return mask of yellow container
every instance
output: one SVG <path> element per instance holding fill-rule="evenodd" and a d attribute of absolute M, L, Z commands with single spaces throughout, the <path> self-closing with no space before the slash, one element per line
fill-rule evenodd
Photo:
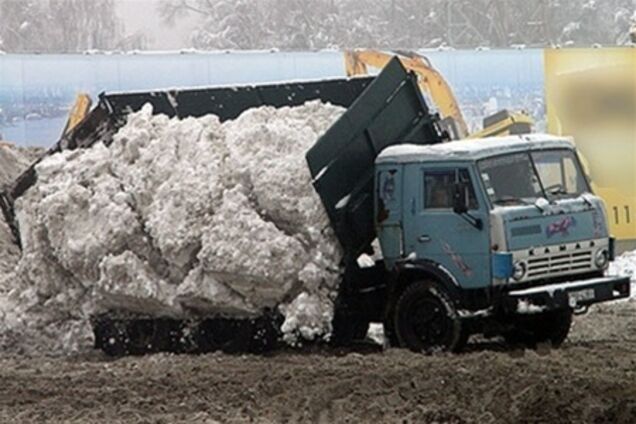
<path fill-rule="evenodd" d="M 619 245 L 624 249 L 636 247 L 636 48 L 603 48 L 599 49 L 545 49 L 545 66 L 548 131 L 554 134 L 572 136 L 588 168 L 595 190 L 605 201 L 612 234 L 620 241 Z"/>

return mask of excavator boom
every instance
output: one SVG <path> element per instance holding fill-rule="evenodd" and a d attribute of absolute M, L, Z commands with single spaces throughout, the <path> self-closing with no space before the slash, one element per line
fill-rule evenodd
<path fill-rule="evenodd" d="M 366 49 L 344 51 L 344 56 L 347 76 L 362 75 L 368 75 L 369 67 L 383 69 L 391 59 L 397 56 L 404 67 L 417 75 L 419 88 L 436 106 L 442 118 L 440 125 L 450 134 L 452 139 L 478 138 L 531 133 L 533 122 L 532 118 L 524 112 L 511 112 L 504 110 L 485 118 L 483 122 L 483 129 L 471 134 L 458 102 L 450 85 L 439 71 L 435 69 L 427 58 L 414 52 L 395 52 L 391 53 Z"/>
<path fill-rule="evenodd" d="M 468 127 L 452 89 L 442 75 L 430 63 L 427 58 L 411 52 L 398 55 L 402 64 L 406 69 L 415 73 L 418 78 L 418 83 L 422 92 L 429 96 L 436 106 L 445 122 L 445 126 L 450 128 L 454 138 L 459 139 L 468 137 L 469 133 Z M 369 66 L 382 70 L 396 55 L 374 50 L 359 50 L 345 51 L 345 65 L 348 76 L 367 75 Z"/>
<path fill-rule="evenodd" d="M 61 136 L 63 136 L 71 132 L 78 124 L 82 122 L 89 113 L 92 106 L 92 99 L 88 94 L 84 93 L 78 93 L 74 103 L 70 110 L 68 118 L 63 131 Z"/>

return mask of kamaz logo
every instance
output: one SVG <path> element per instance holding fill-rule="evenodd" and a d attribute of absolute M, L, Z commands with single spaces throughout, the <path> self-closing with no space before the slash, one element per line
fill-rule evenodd
<path fill-rule="evenodd" d="M 546 234 L 548 238 L 549 238 L 557 234 L 564 236 L 569 235 L 569 228 L 576 226 L 576 222 L 575 218 L 571 216 L 568 216 L 561 219 L 550 224 L 546 228 Z"/>

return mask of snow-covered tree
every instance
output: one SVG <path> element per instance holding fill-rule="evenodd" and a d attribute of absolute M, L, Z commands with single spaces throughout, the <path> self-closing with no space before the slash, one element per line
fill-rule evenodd
<path fill-rule="evenodd" d="M 114 0 L 50 0 L 49 11 L 49 20 L 54 23 L 51 29 L 52 39 L 48 46 L 50 50 L 60 52 L 74 52 L 95 49 L 109 49 L 113 47 L 120 36 L 122 28 L 117 18 Z"/>
<path fill-rule="evenodd" d="M 41 1 L 33 0 L 4 0 L 0 2 L 0 50 L 21 52 L 30 48 L 43 49 L 47 39 L 41 36 L 46 24 L 45 19 L 46 13 Z"/>
<path fill-rule="evenodd" d="M 117 44 L 122 34 L 122 26 L 116 13 L 114 0 L 0 0 L 0 49 L 9 52 L 54 52 L 58 53 L 79 52 L 92 49 L 113 49 Z"/>
<path fill-rule="evenodd" d="M 463 47 L 509 47 L 513 45 L 541 46 L 559 44 L 590 46 L 594 44 L 611 45 L 625 43 L 629 38 L 629 31 L 636 8 L 636 0 L 377 0 L 162 0 L 160 10 L 165 20 L 171 22 L 187 14 L 199 16 L 199 23 L 192 33 L 192 46 L 204 49 L 254 49 L 274 47 L 284 49 L 315 49 L 333 47 L 417 48 L 446 46 Z"/>

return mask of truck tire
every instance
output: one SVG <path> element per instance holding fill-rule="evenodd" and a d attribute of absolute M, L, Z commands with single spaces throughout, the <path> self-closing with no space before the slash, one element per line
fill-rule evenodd
<path fill-rule="evenodd" d="M 559 347 L 566 339 L 571 328 L 573 311 L 570 309 L 545 312 L 538 315 L 518 316 L 514 325 L 514 329 L 504 335 L 505 341 L 512 345 L 523 345 L 530 348 L 535 348 L 538 344 L 545 343 L 549 343 L 554 347 Z"/>
<path fill-rule="evenodd" d="M 462 331 L 462 323 L 452 299 L 448 292 L 440 285 L 431 281 L 416 281 L 408 286 L 399 297 L 395 305 L 394 316 L 395 334 L 400 346 L 407 348 L 415 352 L 422 352 L 429 353 L 437 351 L 451 351 L 456 352 L 462 349 L 466 341 L 465 332 Z"/>

